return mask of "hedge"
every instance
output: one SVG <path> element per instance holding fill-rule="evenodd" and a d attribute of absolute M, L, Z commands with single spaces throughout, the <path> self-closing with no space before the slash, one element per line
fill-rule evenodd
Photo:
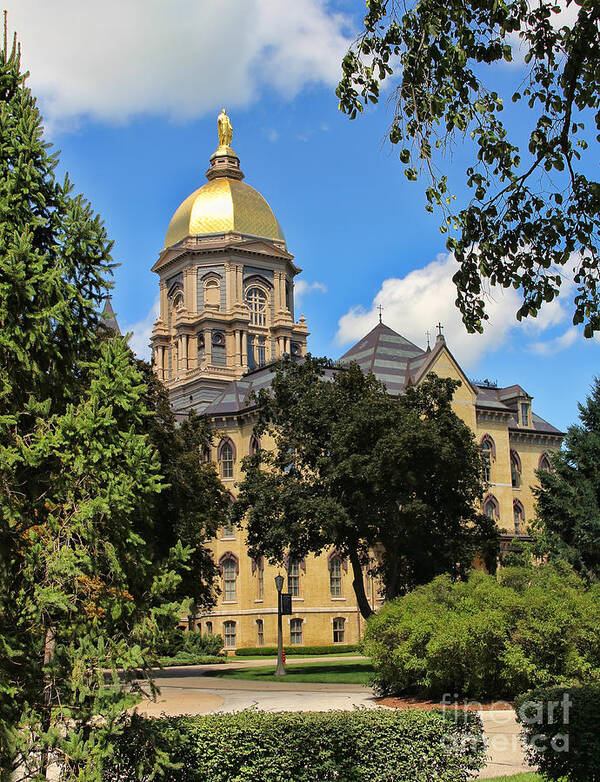
<path fill-rule="evenodd" d="M 297 782 L 434 782 L 467 782 L 485 763 L 485 750 L 479 716 L 471 713 L 455 722 L 450 714 L 437 711 L 359 710 L 352 712 L 269 713 L 253 711 L 195 717 L 167 717 L 151 720 L 134 714 L 116 742 L 115 755 L 105 766 L 102 782 L 150 782 L 156 769 L 161 769 L 157 777 L 166 782 L 278 782 L 288 779 Z"/>
<path fill-rule="evenodd" d="M 304 655 L 308 656 L 315 655 L 340 654 L 359 651 L 358 645 L 340 645 L 330 646 L 285 646 L 285 656 Z M 235 656 L 276 656 L 278 651 L 276 647 L 269 647 L 247 648 L 243 647 L 235 650 Z"/>
<path fill-rule="evenodd" d="M 222 655 L 217 656 L 213 655 L 205 655 L 192 652 L 181 651 L 177 654 L 172 656 L 163 656 L 159 658 L 160 665 L 164 667 L 175 666 L 197 665 L 214 664 L 227 664 L 227 658 Z"/>
<path fill-rule="evenodd" d="M 565 779 L 574 782 L 598 782 L 600 778 L 600 685 L 593 684 L 577 687 L 537 689 L 520 696 L 516 701 L 517 719 L 522 725 L 522 733 L 527 743 L 526 755 L 530 764 L 537 766 L 546 779 L 553 780 Z"/>

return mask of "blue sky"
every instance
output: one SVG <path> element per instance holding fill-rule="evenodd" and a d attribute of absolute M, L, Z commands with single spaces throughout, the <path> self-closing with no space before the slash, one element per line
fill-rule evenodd
<path fill-rule="evenodd" d="M 290 250 L 303 271 L 298 279 L 297 312 L 308 319 L 311 352 L 336 357 L 377 323 L 376 305 L 383 304 L 383 321 L 424 347 L 426 334 L 441 319 L 450 347 L 470 377 L 496 379 L 501 386 L 519 382 L 534 398 L 534 410 L 562 429 L 577 418 L 576 402 L 585 398 L 597 368 L 599 342 L 585 339 L 571 324 L 569 295 L 561 296 L 537 321 L 516 325 L 516 293 L 493 293 L 490 302 L 491 319 L 483 336 L 467 336 L 453 305 L 452 264 L 438 228 L 439 216 L 424 211 L 423 183 L 409 183 L 384 135 L 391 118 L 385 101 L 354 122 L 338 112 L 335 91 L 341 57 L 359 26 L 364 6 L 361 0 L 219 0 L 157 0 L 93 3 L 88 0 L 59 0 L 44 5 L 34 0 L 8 0 L 9 22 L 22 40 L 23 59 L 46 120 L 48 137 L 61 152 L 61 171 L 68 171 L 77 189 L 89 198 L 106 223 L 120 267 L 116 270 L 113 302 L 121 325 L 136 332 L 132 343 L 142 351 L 152 322 L 159 281 L 149 270 L 161 249 L 170 218 L 181 201 L 204 182 L 209 157 L 216 147 L 216 115 L 226 105 L 234 128 L 234 144 L 248 181 L 266 197 L 283 227 Z M 447 168 L 461 199 L 467 151 L 458 148 Z M 519 63 L 494 72 L 499 89 L 518 84 L 525 73 Z M 512 118 L 517 133 L 525 133 L 527 117 L 515 113 Z"/>

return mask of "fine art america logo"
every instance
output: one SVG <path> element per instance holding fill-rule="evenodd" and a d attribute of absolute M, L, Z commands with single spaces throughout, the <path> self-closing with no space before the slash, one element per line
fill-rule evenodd
<path fill-rule="evenodd" d="M 485 715 L 484 722 L 487 735 L 487 749 L 496 756 L 529 748 L 537 753 L 549 751 L 556 753 L 569 752 L 569 734 L 567 730 L 549 736 L 542 730 L 535 732 L 535 726 L 559 725 L 564 728 L 568 728 L 570 711 L 574 703 L 567 691 L 560 700 L 532 700 L 523 702 L 517 709 L 508 701 L 495 701 L 490 704 L 484 704 L 475 700 L 459 700 L 459 694 L 445 693 L 440 703 L 443 713 L 451 713 L 456 723 L 467 723 L 469 719 L 468 713 L 473 712 Z M 515 711 L 519 722 L 523 727 L 523 733 L 515 732 Z"/>

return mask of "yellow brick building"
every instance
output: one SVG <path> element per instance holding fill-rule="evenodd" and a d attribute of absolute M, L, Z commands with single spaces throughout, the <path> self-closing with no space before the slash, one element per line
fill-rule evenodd
<path fill-rule="evenodd" d="M 175 413 L 183 418 L 192 409 L 211 416 L 217 436 L 211 457 L 218 465 L 223 482 L 234 497 L 242 458 L 258 447 L 270 447 L 268 442 L 259 443 L 253 433 L 254 412 L 249 394 L 270 385 L 272 363 L 285 354 L 300 358 L 306 353 L 308 331 L 304 318 L 294 319 L 294 278 L 300 271 L 288 250 L 282 229 L 265 199 L 243 181 L 239 158 L 231 147 L 231 126 L 220 115 L 219 146 L 210 159 L 206 183 L 183 201 L 169 224 L 164 247 L 153 267 L 160 280 L 160 312 L 152 333 L 153 362 L 157 373 L 167 386 Z M 417 385 L 430 373 L 461 380 L 453 404 L 456 413 L 471 427 L 487 458 L 489 484 L 482 508 L 496 518 L 507 542 L 515 535 L 524 535 L 534 510 L 531 486 L 536 483 L 535 470 L 547 465 L 547 453 L 560 446 L 563 434 L 532 412 L 530 395 L 517 384 L 502 388 L 470 381 L 453 356 L 440 331 L 433 348 L 421 349 L 380 322 L 339 360 L 341 364 L 356 360 L 365 372 L 373 372 L 393 394 L 401 394 L 408 385 Z M 221 573 L 221 595 L 211 614 L 197 618 L 201 631 L 223 634 L 226 648 L 276 645 L 277 595 L 273 581 L 278 569 L 249 558 L 241 531 L 224 529 L 211 546 Z M 285 564 L 286 590 L 293 593 L 293 615 L 284 618 L 284 644 L 321 645 L 357 642 L 364 626 L 356 603 L 348 563 L 332 553 Z M 368 596 L 375 609 L 381 601 L 372 579 L 366 575 Z"/>

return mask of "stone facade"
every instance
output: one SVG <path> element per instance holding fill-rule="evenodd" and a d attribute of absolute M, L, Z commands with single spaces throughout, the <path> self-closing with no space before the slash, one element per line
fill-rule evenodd
<path fill-rule="evenodd" d="M 300 272 L 287 249 L 280 226 L 261 195 L 241 182 L 242 174 L 237 156 L 230 147 L 219 148 L 211 159 L 207 184 L 194 193 L 177 209 L 167 233 L 168 241 L 153 269 L 160 278 L 160 313 L 151 338 L 155 370 L 168 388 L 175 413 L 184 417 L 192 408 L 211 417 L 217 434 L 210 458 L 217 463 L 224 484 L 235 497 L 242 458 L 258 447 L 269 448 L 269 442 L 258 443 L 253 434 L 253 404 L 249 394 L 270 384 L 272 362 L 286 354 L 300 358 L 306 353 L 307 327 L 303 318 L 295 322 L 293 298 L 294 276 Z M 452 406 L 473 431 L 489 461 L 489 484 L 482 508 L 497 519 L 507 544 L 516 535 L 526 535 L 527 521 L 535 515 L 532 487 L 536 482 L 535 470 L 545 466 L 545 454 L 560 446 L 563 434 L 532 412 L 530 395 L 518 385 L 503 388 L 469 381 L 440 333 L 433 348 L 422 349 L 381 323 L 340 358 L 341 364 L 356 360 L 365 371 L 371 371 L 395 394 L 421 382 L 430 372 L 461 381 Z M 314 645 L 358 642 L 364 625 L 355 601 L 349 564 L 331 552 L 277 568 L 250 559 L 240 530 L 224 530 L 210 545 L 221 572 L 221 593 L 214 611 L 193 621 L 198 630 L 222 634 L 227 648 L 276 645 L 277 601 L 274 578 L 280 569 L 287 578 L 284 590 L 293 592 L 293 616 L 284 617 L 284 644 Z M 382 603 L 375 582 L 367 575 L 367 595 L 375 609 Z"/>

